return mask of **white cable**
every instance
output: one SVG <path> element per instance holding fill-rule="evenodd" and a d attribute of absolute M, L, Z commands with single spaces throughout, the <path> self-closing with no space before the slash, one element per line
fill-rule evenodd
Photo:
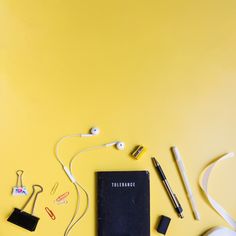
<path fill-rule="evenodd" d="M 89 199 L 89 195 L 88 193 L 76 179 L 74 180 L 77 181 L 73 184 L 75 185 L 77 189 L 77 193 L 80 193 L 79 192 L 78 187 L 82 189 L 86 196 L 86 202 L 87 200 L 86 206 L 84 210 L 77 220 L 75 221 L 74 221 L 76 217 L 79 210 L 78 207 L 75 211 L 69 225 L 68 225 L 64 236 L 68 236 L 70 232 L 80 220 L 84 217 L 87 212 L 89 208 L 89 204 L 90 200 Z M 98 146 L 90 147 L 82 150 L 75 154 L 71 159 L 69 165 L 69 169 L 72 175 L 73 175 L 73 170 L 72 172 L 73 165 L 73 161 L 77 158 L 78 158 L 80 154 L 86 152 L 91 151 L 105 147 L 107 145 L 100 145 Z M 78 194 L 77 195 L 77 202 L 78 200 Z"/>
<path fill-rule="evenodd" d="M 215 227 L 211 229 L 204 233 L 202 236 L 236 236 L 236 232 L 224 227 Z"/>
<path fill-rule="evenodd" d="M 80 203 L 79 198 L 80 194 L 78 188 L 76 184 L 73 184 L 76 190 L 77 197 L 76 202 L 76 207 L 73 215 L 68 225 L 65 230 L 64 235 L 65 236 L 67 236 L 69 233 L 68 229 L 69 230 L 72 223 L 73 223 L 74 219 L 76 216 L 79 210 L 80 206 L 79 201 Z"/>
<path fill-rule="evenodd" d="M 56 158 L 58 161 L 62 166 L 65 172 L 75 187 L 76 191 L 76 196 L 77 194 L 76 201 L 76 206 L 75 211 L 71 220 L 65 231 L 64 235 L 66 236 L 69 235 L 69 234 L 71 230 L 74 226 L 75 225 L 73 222 L 80 208 L 80 193 L 78 187 L 79 187 L 85 192 L 87 200 L 86 209 L 83 213 L 75 223 L 79 223 L 77 222 L 86 214 L 89 204 L 89 197 L 87 192 L 86 191 L 76 180 L 69 169 L 65 166 L 60 157 L 59 153 L 59 149 L 63 141 L 64 141 L 67 139 L 75 137 L 82 137 L 82 134 L 74 134 L 70 135 L 66 135 L 59 139 L 55 146 L 55 154 Z M 73 156 L 73 157 L 74 158 L 76 155 Z"/>
<path fill-rule="evenodd" d="M 75 137 L 81 137 L 81 134 L 71 134 L 73 135 L 68 135 L 64 136 L 58 140 L 58 141 L 55 146 L 55 155 L 58 161 L 63 167 L 65 166 L 61 160 L 59 156 L 59 149 L 62 142 L 66 139 L 72 138 Z"/>
<path fill-rule="evenodd" d="M 87 203 L 86 206 L 85 210 L 83 212 L 76 221 L 74 221 L 79 211 L 79 205 L 77 208 L 77 205 L 74 213 L 72 217 L 70 222 L 65 231 L 64 236 L 68 236 L 70 232 L 74 227 L 84 216 L 87 212 L 89 207 L 89 196 L 87 192 L 82 186 L 78 184 L 74 184 L 75 188 L 76 186 L 77 198 L 77 203 L 79 199 L 79 191 L 78 186 L 85 192 L 86 196 Z"/>
<path fill-rule="evenodd" d="M 71 173 L 73 173 L 72 169 L 73 161 L 76 159 L 74 158 L 78 158 L 78 156 L 82 153 L 86 152 L 91 151 L 105 147 L 107 145 L 97 145 L 99 146 L 95 146 L 84 149 L 80 151 L 73 155 L 73 156 L 70 160 L 69 165 L 69 169 Z"/>
<path fill-rule="evenodd" d="M 74 186 L 76 190 L 76 205 L 74 213 L 64 233 L 64 236 L 68 236 L 77 223 L 84 217 L 87 212 L 89 208 L 89 204 L 90 202 L 88 193 L 76 179 L 73 175 L 72 171 L 73 161 L 77 158 L 79 154 L 89 151 L 95 150 L 104 147 L 106 147 L 106 144 L 87 148 L 80 151 L 75 154 L 70 160 L 69 165 L 69 169 L 65 166 L 61 159 L 59 155 L 59 150 L 61 143 L 67 139 L 75 137 L 82 137 L 82 134 L 71 134 L 73 135 L 62 136 L 64 137 L 60 138 L 56 144 L 55 149 L 55 155 L 58 161 L 62 166 L 69 179 L 70 179 Z M 79 188 L 85 193 L 86 197 L 86 206 L 84 210 L 77 220 L 75 220 L 78 213 L 80 209 L 80 193 Z"/>
<path fill-rule="evenodd" d="M 211 205 L 222 218 L 235 230 L 233 231 L 224 227 L 216 227 L 210 230 L 203 235 L 206 236 L 222 236 L 220 235 L 229 236 L 236 236 L 236 222 L 230 214 L 217 202 L 211 196 L 208 191 L 208 184 L 210 176 L 211 173 L 216 165 L 221 162 L 234 156 L 234 153 L 230 153 L 226 154 L 217 160 L 207 166 L 203 171 L 201 175 L 201 178 L 199 182 L 200 186 L 208 200 Z"/>

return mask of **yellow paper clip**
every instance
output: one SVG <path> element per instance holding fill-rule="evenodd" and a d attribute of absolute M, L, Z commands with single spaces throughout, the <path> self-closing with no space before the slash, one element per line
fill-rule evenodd
<path fill-rule="evenodd" d="M 50 193 L 52 195 L 54 195 L 59 185 L 59 184 L 60 183 L 56 182 L 53 187 Z"/>
<path fill-rule="evenodd" d="M 136 159 L 139 159 L 143 154 L 146 150 L 146 148 L 142 147 L 144 146 L 139 145 L 137 146 L 136 146 L 134 150 L 131 152 L 131 156 Z"/>

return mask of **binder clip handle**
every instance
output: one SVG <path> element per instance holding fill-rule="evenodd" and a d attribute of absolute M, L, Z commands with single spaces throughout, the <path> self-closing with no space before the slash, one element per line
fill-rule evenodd
<path fill-rule="evenodd" d="M 25 204 L 22 208 L 21 211 L 23 211 L 29 203 L 33 197 L 34 193 L 35 195 L 33 202 L 31 213 L 33 216 L 34 212 L 34 211 L 38 195 L 39 194 L 42 192 L 43 192 L 43 187 L 40 185 L 35 184 L 35 185 L 32 186 L 33 191 L 29 198 L 28 199 Z M 40 188 L 38 189 L 40 190 L 36 191 L 37 189 L 35 188 Z"/>
<path fill-rule="evenodd" d="M 24 172 L 23 170 L 18 170 L 16 171 L 17 177 L 17 181 L 16 186 L 19 187 L 23 187 L 22 176 Z"/>

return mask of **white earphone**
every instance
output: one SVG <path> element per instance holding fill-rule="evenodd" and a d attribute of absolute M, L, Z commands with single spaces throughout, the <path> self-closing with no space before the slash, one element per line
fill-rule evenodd
<path fill-rule="evenodd" d="M 89 196 L 87 191 L 81 186 L 73 175 L 72 170 L 72 166 L 73 162 L 80 153 L 82 153 L 105 147 L 110 147 L 115 146 L 117 150 L 124 150 L 125 148 L 125 143 L 120 141 L 116 141 L 109 143 L 104 144 L 97 146 L 95 146 L 88 148 L 82 150 L 77 153 L 70 159 L 69 168 L 66 166 L 64 164 L 61 160 L 59 156 L 59 148 L 62 142 L 66 139 L 76 137 L 90 137 L 98 135 L 100 133 L 100 129 L 96 127 L 92 127 L 89 133 L 87 134 L 75 134 L 64 136 L 58 141 L 55 147 L 55 155 L 58 161 L 62 166 L 63 169 L 68 177 L 75 187 L 76 189 L 77 195 L 77 199 L 75 211 L 71 220 L 65 231 L 64 236 L 68 236 L 73 227 L 75 226 L 86 213 L 88 209 L 89 205 Z M 87 200 L 87 205 L 83 212 L 78 218 L 76 221 L 77 216 L 79 211 L 79 198 L 80 194 L 79 191 L 79 187 L 85 193 Z"/>
<path fill-rule="evenodd" d="M 120 141 L 114 141 L 116 142 L 113 142 L 109 143 L 103 145 L 106 147 L 114 146 L 119 150 L 124 150 L 125 148 L 125 143 Z"/>
<path fill-rule="evenodd" d="M 88 134 L 80 134 L 80 137 L 89 137 L 98 135 L 100 133 L 100 129 L 96 127 L 92 127 L 90 130 L 90 133 Z"/>

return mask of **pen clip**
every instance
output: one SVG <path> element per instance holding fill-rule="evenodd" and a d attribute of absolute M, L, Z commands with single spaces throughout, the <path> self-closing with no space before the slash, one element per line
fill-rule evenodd
<path fill-rule="evenodd" d="M 178 209 L 179 215 L 182 216 L 183 209 L 175 193 L 174 196 L 174 197 L 177 203 L 176 209 Z M 181 216 L 181 218 L 182 218 L 182 217 Z"/>
<path fill-rule="evenodd" d="M 179 207 L 182 209 L 181 205 L 175 193 L 174 196 L 174 197 L 178 205 L 176 206 Z"/>

